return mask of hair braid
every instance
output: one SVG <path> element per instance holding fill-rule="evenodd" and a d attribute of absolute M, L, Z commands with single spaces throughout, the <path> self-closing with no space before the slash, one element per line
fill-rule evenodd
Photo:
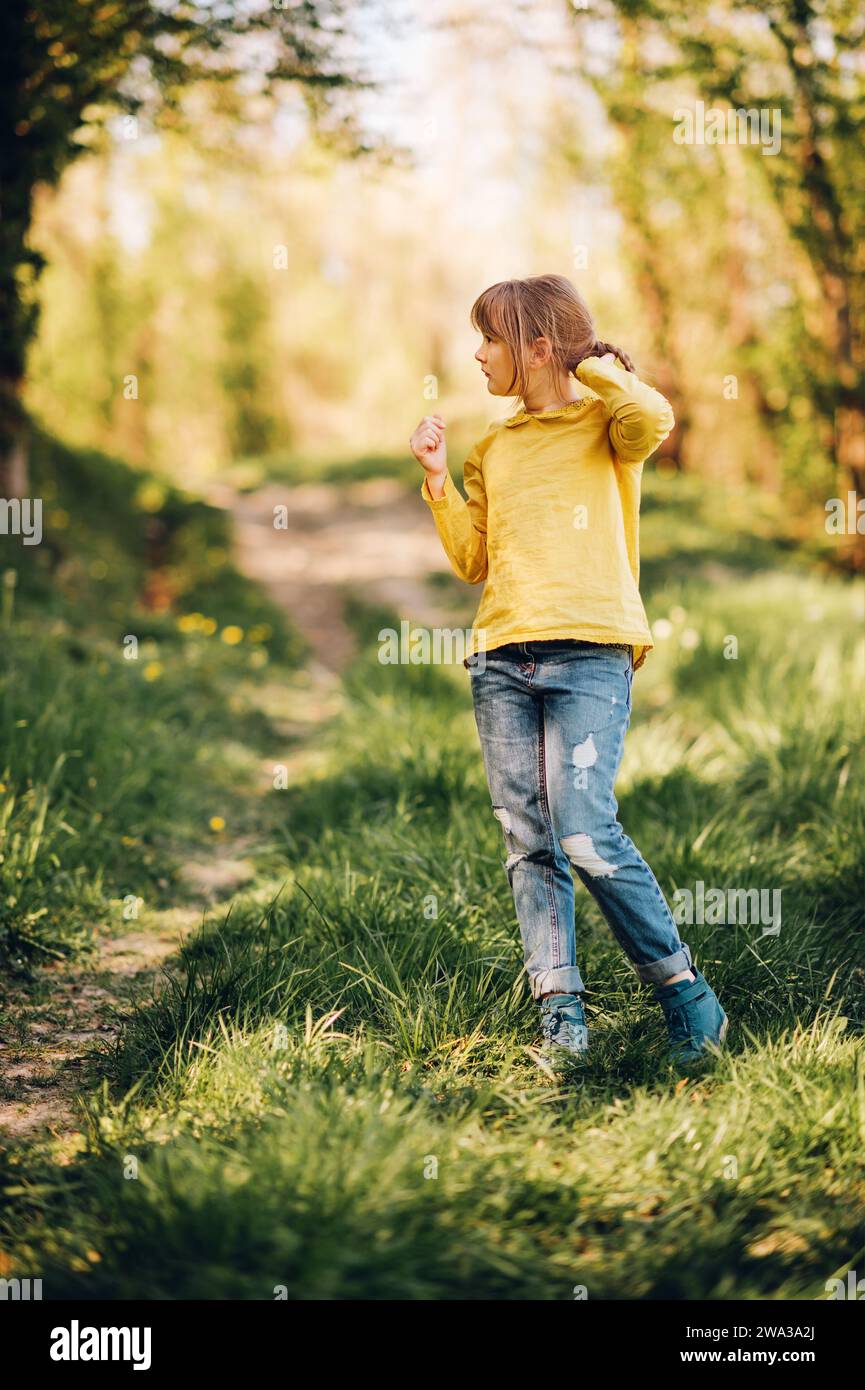
<path fill-rule="evenodd" d="M 634 364 L 628 355 L 621 349 L 610 343 L 600 340 L 596 340 L 592 351 L 586 355 L 600 357 L 610 353 L 616 356 L 622 363 L 628 371 L 635 371 Z"/>

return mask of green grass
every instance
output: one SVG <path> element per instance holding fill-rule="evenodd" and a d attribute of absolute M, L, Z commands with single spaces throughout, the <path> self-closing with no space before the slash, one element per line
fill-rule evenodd
<path fill-rule="evenodd" d="M 312 483 L 353 483 L 382 478 L 411 479 L 417 472 L 419 490 L 422 476 L 418 464 L 407 460 L 406 454 L 378 454 L 324 457 L 282 452 L 239 460 L 226 473 L 227 480 L 239 491 L 251 491 L 269 481 L 285 482 L 294 486 Z"/>
<path fill-rule="evenodd" d="M 302 645 L 277 611 L 230 565 L 228 524 L 222 513 L 100 455 L 70 450 L 37 435 L 32 460 L 32 492 L 44 498 L 44 541 L 30 548 L 4 536 L 1 560 L 4 599 L 0 648 L 0 956 L 19 965 L 84 949 L 92 941 L 94 920 L 117 917 L 126 897 L 143 896 L 150 904 L 170 901 L 178 853 L 207 841 L 209 818 L 237 799 L 236 771 L 223 756 L 224 744 L 236 735 L 238 684 L 272 662 L 298 662 Z M 244 719 L 247 738 L 269 747 L 267 722 L 251 714 Z M 154 579 L 171 604 L 161 611 L 143 602 Z M 127 659 L 130 636 L 137 642 L 136 659 Z"/>
<path fill-rule="evenodd" d="M 556 1083 L 535 1066 L 536 1016 L 524 980 L 519 939 L 462 667 L 382 666 L 375 636 L 395 615 L 354 607 L 360 655 L 346 677 L 344 711 L 314 738 L 317 761 L 306 778 L 259 800 L 259 881 L 192 938 L 156 1000 L 141 1000 L 105 1061 L 105 1088 L 89 1098 L 86 1147 L 62 1165 L 44 1143 L 0 1159 L 10 1273 L 43 1277 L 46 1297 L 267 1298 L 283 1287 L 291 1298 L 572 1299 L 578 1285 L 592 1298 L 823 1298 L 827 1279 L 863 1261 L 865 1093 L 861 932 L 864 848 L 861 589 L 767 550 L 759 565 L 731 522 L 717 528 L 725 575 L 674 559 L 694 548 L 649 508 L 644 540 L 649 614 L 669 624 L 635 683 L 635 715 L 617 791 L 622 819 L 669 893 L 695 884 L 782 889 L 782 931 L 772 938 L 749 926 L 687 926 L 681 932 L 731 1014 L 730 1050 L 686 1082 L 668 1070 L 662 1019 L 586 894 L 578 888 L 577 930 L 593 1049 L 578 1082 Z M 178 662 L 165 698 L 183 705 L 189 670 Z"/>
<path fill-rule="evenodd" d="M 731 1014 L 730 1052 L 684 1085 L 667 1069 L 661 1016 L 581 890 L 577 925 L 594 1049 L 578 1084 L 557 1084 L 534 1066 L 535 1010 L 528 998 L 498 824 L 491 815 L 462 669 L 380 666 L 374 637 L 386 614 L 354 610 L 361 655 L 346 679 L 346 712 L 318 737 L 319 776 L 267 798 L 260 812 L 270 873 L 188 944 L 177 977 L 130 1018 L 107 1065 L 107 1091 L 90 1101 L 88 1148 L 61 1169 L 35 1154 L 6 1168 L 15 1208 L 6 1230 L 20 1273 L 40 1272 L 51 1297 L 270 1298 L 283 1286 L 291 1298 L 571 1298 L 579 1285 L 593 1298 L 821 1298 L 828 1278 L 861 1259 L 865 1190 L 860 1158 L 865 1116 L 861 941 L 862 847 L 861 643 L 853 622 L 857 592 L 838 581 L 785 574 L 737 580 L 722 592 L 696 579 L 658 597 L 655 614 L 672 599 L 672 629 L 636 680 L 636 712 L 617 793 L 622 819 L 669 893 L 700 878 L 708 884 L 783 888 L 781 935 L 760 940 L 753 926 L 692 926 L 682 931 Z M 738 660 L 718 664 L 715 644 L 732 631 L 741 640 Z M 680 645 L 688 626 L 698 631 L 701 646 Z"/>

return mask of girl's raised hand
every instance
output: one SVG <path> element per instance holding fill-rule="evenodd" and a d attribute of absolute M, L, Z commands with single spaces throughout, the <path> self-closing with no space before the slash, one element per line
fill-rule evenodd
<path fill-rule="evenodd" d="M 409 440 L 411 452 L 429 474 L 445 472 L 447 465 L 446 446 L 444 437 L 445 423 L 441 415 L 423 417 Z"/>

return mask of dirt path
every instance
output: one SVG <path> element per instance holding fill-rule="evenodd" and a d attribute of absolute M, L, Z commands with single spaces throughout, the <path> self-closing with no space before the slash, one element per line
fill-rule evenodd
<path fill-rule="evenodd" d="M 231 513 L 235 539 L 235 562 L 245 575 L 260 584 L 307 640 L 311 651 L 303 668 L 287 683 L 282 675 L 277 686 L 260 681 L 259 699 L 274 727 L 292 743 L 261 762 L 262 787 L 271 783 L 274 761 L 285 765 L 292 780 L 314 775 L 319 756 L 314 738 L 317 727 L 338 713 L 342 702 L 342 673 L 356 653 L 356 639 L 344 616 L 348 597 L 391 609 L 396 617 L 427 627 L 467 627 L 476 608 L 477 592 L 465 585 L 465 596 L 431 582 L 436 575 L 452 575 L 432 518 L 416 490 L 394 479 L 379 478 L 349 483 L 270 484 L 253 493 L 239 494 L 226 487 L 213 487 L 207 501 Z M 275 526 L 275 516 L 288 524 Z"/>
<path fill-rule="evenodd" d="M 261 681 L 261 703 L 293 708 L 292 723 L 276 722 L 295 743 L 286 759 L 299 776 L 317 725 L 334 714 L 339 705 L 340 675 L 355 653 L 355 639 L 343 616 L 347 595 L 390 607 L 398 616 L 426 626 L 465 624 L 466 615 L 444 601 L 427 576 L 450 571 L 433 523 L 418 494 L 393 480 L 377 479 L 351 484 L 271 485 L 246 496 L 216 488 L 208 500 L 232 512 L 237 568 L 266 589 L 310 643 L 311 657 L 293 679 L 288 702 L 285 682 L 271 689 Z M 135 999 L 157 987 L 183 939 L 199 926 L 203 909 L 226 903 L 253 876 L 248 840 L 225 845 L 219 855 L 188 862 L 179 873 L 195 905 L 145 913 L 130 933 L 100 936 L 95 954 L 79 962 L 58 961 L 41 968 L 33 979 L 7 988 L 0 1019 L 0 1144 L 43 1134 L 72 1143 L 81 1123 L 76 1098 L 98 1075 L 99 1060 L 121 1030 L 124 1015 Z M 274 526 L 274 509 L 283 507 L 288 526 Z M 270 779 L 273 763 L 269 758 L 261 774 Z"/>
<path fill-rule="evenodd" d="M 56 961 L 42 967 L 33 977 L 12 985 L 5 992 L 3 1040 L 0 1044 L 0 1140 L 13 1141 L 40 1131 L 59 1138 L 80 1128 L 76 1096 L 87 1083 L 91 1070 L 120 1029 L 121 1015 L 138 993 L 155 982 L 163 964 L 174 953 L 183 937 L 199 923 L 202 913 L 196 908 L 180 908 L 146 914 L 128 934 L 101 937 L 94 954 L 79 961 Z"/>
<path fill-rule="evenodd" d="M 270 485 L 253 494 L 237 495 L 215 489 L 209 500 L 233 511 L 239 568 L 265 588 L 275 602 L 284 608 L 311 645 L 314 663 L 335 674 L 341 672 L 354 653 L 354 639 L 342 616 L 347 595 L 391 607 L 398 615 L 429 627 L 454 621 L 455 615 L 426 577 L 450 570 L 431 517 L 417 490 L 408 491 L 398 480 L 382 478 L 347 484 Z M 284 508 L 288 524 L 284 530 L 274 526 L 275 508 Z"/>

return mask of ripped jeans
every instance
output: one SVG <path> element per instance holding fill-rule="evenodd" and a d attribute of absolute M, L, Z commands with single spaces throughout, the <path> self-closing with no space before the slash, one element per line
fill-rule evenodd
<path fill-rule="evenodd" d="M 618 822 L 614 787 L 630 717 L 633 668 L 630 648 L 567 640 L 509 643 L 468 657 L 473 703 L 494 814 L 501 824 L 507 851 L 506 868 L 523 940 L 525 965 L 534 999 L 550 991 L 578 994 L 585 988 L 576 961 L 573 868 L 594 899 L 641 980 L 658 984 L 692 965 L 690 950 L 679 938 L 677 927 L 653 873 Z"/>

